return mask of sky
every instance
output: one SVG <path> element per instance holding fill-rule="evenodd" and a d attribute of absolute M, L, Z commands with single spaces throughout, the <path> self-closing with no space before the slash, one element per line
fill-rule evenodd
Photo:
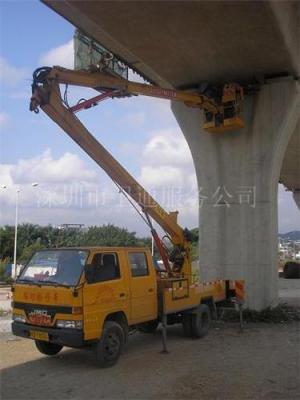
<path fill-rule="evenodd" d="M 42 112 L 37 115 L 29 112 L 29 101 L 31 93 L 32 72 L 39 66 L 61 65 L 69 68 L 73 68 L 73 26 L 38 1 L 0 1 L 0 191 L 0 225 L 14 224 L 16 193 L 19 189 L 19 222 L 60 225 L 66 223 L 82 223 L 88 226 L 112 223 L 143 235 L 148 235 L 148 228 L 107 176 L 73 141 Z M 179 210 L 179 224 L 192 228 L 198 226 L 198 206 L 196 177 L 190 151 L 171 111 L 168 101 L 142 97 L 108 100 L 95 108 L 82 112 L 79 117 L 93 134 L 152 195 L 157 198 L 166 210 Z M 300 214 L 289 192 L 280 185 L 278 202 L 279 208 L 279 232 L 285 232 L 300 228 Z M 93 97 L 95 92 L 76 88 L 69 91 L 69 103 L 75 103 L 81 97 Z M 133 80 L 140 79 L 135 74 L 131 74 Z M 38 182 L 38 186 L 31 185 Z"/>

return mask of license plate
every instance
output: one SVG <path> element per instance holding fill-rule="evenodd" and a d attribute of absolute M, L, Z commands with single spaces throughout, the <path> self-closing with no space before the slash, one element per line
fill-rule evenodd
<path fill-rule="evenodd" d="M 49 336 L 47 332 L 35 331 L 32 330 L 28 333 L 30 333 L 30 338 L 37 340 L 45 341 L 49 341 Z"/>

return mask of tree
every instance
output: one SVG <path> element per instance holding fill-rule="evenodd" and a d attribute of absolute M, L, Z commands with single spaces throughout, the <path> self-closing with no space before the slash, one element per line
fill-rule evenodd
<path fill-rule="evenodd" d="M 8 259 L 12 259 L 13 257 L 14 237 L 14 228 L 15 227 L 6 225 L 6 226 L 0 228 L 0 256 L 1 260 Z"/>
<path fill-rule="evenodd" d="M 39 242 L 41 241 L 37 241 L 37 242 L 28 246 L 24 248 L 20 257 L 19 256 L 18 262 L 22 264 L 26 264 L 31 258 L 36 251 L 40 250 L 45 247 Z"/>
<path fill-rule="evenodd" d="M 99 227 L 95 226 L 90 227 L 83 237 L 83 244 L 90 246 L 138 246 L 138 240 L 135 232 L 130 232 L 126 229 L 117 227 L 110 224 Z"/>
<path fill-rule="evenodd" d="M 113 225 L 93 226 L 86 230 L 70 229 L 60 229 L 50 226 L 42 226 L 31 224 L 21 224 L 18 228 L 17 257 L 17 262 L 26 263 L 31 257 L 35 251 L 44 248 L 71 247 L 88 246 L 144 246 L 151 247 L 151 238 L 137 238 L 135 232 L 130 232 L 126 229 L 117 227 Z M 14 226 L 5 226 L 0 228 L 0 260 L 12 259 L 14 250 Z"/>

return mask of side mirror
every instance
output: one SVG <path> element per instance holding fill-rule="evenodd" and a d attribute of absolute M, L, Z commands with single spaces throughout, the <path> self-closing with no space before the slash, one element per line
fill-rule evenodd
<path fill-rule="evenodd" d="M 93 265 L 89 264 L 86 264 L 84 268 L 85 276 L 87 283 L 93 283 L 94 281 L 94 275 L 95 271 Z"/>

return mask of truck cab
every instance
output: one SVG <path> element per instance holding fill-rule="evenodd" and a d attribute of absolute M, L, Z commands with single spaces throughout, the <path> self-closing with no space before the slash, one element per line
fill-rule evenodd
<path fill-rule="evenodd" d="M 82 347 L 96 344 L 99 362 L 105 365 L 114 363 L 115 359 L 119 354 L 128 334 L 129 327 L 158 319 L 157 285 L 156 273 L 149 250 L 141 247 L 87 247 L 83 248 L 72 248 L 48 249 L 36 252 L 19 276 L 13 288 L 13 317 L 12 330 L 15 335 L 35 340 L 36 346 L 42 353 L 50 355 L 58 353 L 63 346 L 74 347 Z M 102 354 L 106 348 L 108 354 Z"/>

